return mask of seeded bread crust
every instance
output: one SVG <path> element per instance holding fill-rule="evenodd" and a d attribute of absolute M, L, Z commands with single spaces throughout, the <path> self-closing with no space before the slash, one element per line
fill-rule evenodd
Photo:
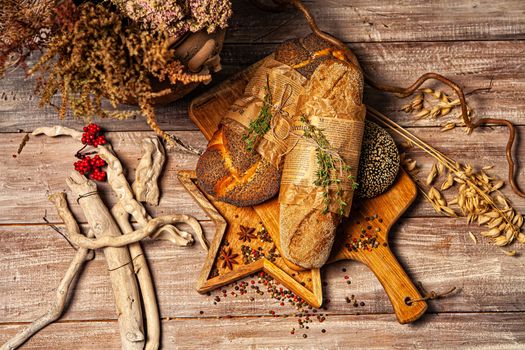
<path fill-rule="evenodd" d="M 219 130 L 214 134 L 206 150 L 199 159 L 196 170 L 196 174 L 199 186 L 207 193 L 222 201 L 238 206 L 252 206 L 263 202 L 273 197 L 279 191 L 280 172 L 258 154 L 247 150 L 239 129 L 243 127 L 233 121 L 229 121 L 220 126 Z"/>
<path fill-rule="evenodd" d="M 237 122 L 225 119 L 210 141 L 206 150 L 201 156 L 197 164 L 196 173 L 199 186 L 207 193 L 222 201 L 238 206 L 252 206 L 263 202 L 273 197 L 278 193 L 280 184 L 280 171 L 262 158 L 259 154 L 246 150 L 246 145 L 241 136 L 247 131 Z M 290 40 L 279 45 L 274 56 L 276 60 L 293 67 L 299 65 L 296 70 L 308 79 L 314 71 L 323 62 L 334 57 L 330 53 L 311 59 L 315 52 L 335 48 L 312 34 L 305 38 Z"/>

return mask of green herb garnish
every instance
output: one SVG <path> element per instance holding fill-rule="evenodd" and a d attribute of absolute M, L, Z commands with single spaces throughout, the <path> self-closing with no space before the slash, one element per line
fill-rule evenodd
<path fill-rule="evenodd" d="M 257 118 L 250 121 L 249 125 L 248 132 L 241 137 L 246 143 L 246 147 L 248 151 L 254 151 L 257 144 L 260 138 L 266 134 L 270 129 L 271 125 L 272 113 L 271 114 L 272 106 L 272 98 L 269 81 L 268 75 L 265 89 L 266 93 L 263 100 L 263 104 Z"/>
<path fill-rule="evenodd" d="M 313 183 L 317 186 L 323 187 L 323 204 L 324 202 L 323 214 L 327 214 L 329 210 L 329 206 L 332 200 L 330 193 L 330 185 L 336 185 L 335 192 L 335 199 L 338 203 L 339 207 L 339 214 L 343 215 L 345 207 L 348 205 L 343 199 L 342 179 L 332 175 L 342 171 L 351 183 L 352 189 L 355 190 L 359 187 L 351 173 L 352 167 L 340 162 L 329 152 L 330 144 L 323 132 L 323 130 L 311 124 L 305 116 L 301 116 L 301 121 L 304 125 L 304 137 L 313 141 L 317 144 L 316 155 L 318 165 L 318 169 L 316 173 L 316 178 Z"/>

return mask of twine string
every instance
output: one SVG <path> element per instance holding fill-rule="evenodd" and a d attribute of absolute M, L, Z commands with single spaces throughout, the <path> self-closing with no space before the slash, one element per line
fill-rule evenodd
<path fill-rule="evenodd" d="M 140 254 L 139 254 L 132 259 L 131 259 L 127 262 L 121 265 L 111 269 L 108 266 L 108 271 L 111 272 L 124 267 L 130 264 L 135 262 L 136 259 L 143 255 L 142 253 Z"/>
<path fill-rule="evenodd" d="M 405 300 L 406 305 L 410 305 L 415 302 L 419 302 L 441 298 L 446 297 L 453 293 L 457 288 L 454 286 L 452 287 L 448 290 L 444 292 L 439 293 L 435 291 L 433 291 L 427 292 L 424 288 L 421 282 L 418 283 L 419 288 L 423 293 L 424 294 L 421 298 L 417 298 L 413 299 L 409 297 L 408 296 Z"/>
<path fill-rule="evenodd" d="M 45 215 L 42 219 L 55 231 L 61 235 L 74 250 L 78 250 L 78 249 L 70 240 L 67 236 L 67 235 L 62 232 L 56 225 L 50 223 L 48 219 L 47 219 Z"/>
<path fill-rule="evenodd" d="M 84 198 L 98 194 L 98 191 L 95 190 L 95 191 L 88 192 L 84 194 L 80 194 L 77 199 L 78 200 L 76 200 L 79 205 L 79 203 L 80 199 Z"/>

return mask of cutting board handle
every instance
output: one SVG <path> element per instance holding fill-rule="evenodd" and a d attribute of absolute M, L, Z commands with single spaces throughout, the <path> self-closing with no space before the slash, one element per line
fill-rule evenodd
<path fill-rule="evenodd" d="M 424 300 L 410 303 L 408 300 L 413 300 L 420 299 L 421 295 L 393 254 L 389 248 L 381 245 L 373 250 L 367 259 L 363 262 L 369 267 L 379 280 L 390 300 L 399 323 L 404 324 L 413 322 L 422 316 L 427 308 L 427 304 Z"/>

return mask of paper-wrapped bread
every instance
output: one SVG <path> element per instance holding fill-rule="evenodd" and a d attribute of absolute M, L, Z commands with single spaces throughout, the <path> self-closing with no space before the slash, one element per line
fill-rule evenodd
<path fill-rule="evenodd" d="M 320 64 L 313 73 L 305 88 L 305 92 L 298 100 L 294 126 L 300 135 L 305 126 L 305 120 L 323 133 L 330 145 L 329 153 L 339 168 L 345 165 L 351 167 L 350 175 L 338 170 L 333 170 L 329 176 L 341 178 L 340 197 L 337 186 L 332 185 L 327 189 L 314 184 L 319 170 L 318 146 L 303 135 L 291 140 L 294 144 L 284 160 L 279 199 L 280 207 L 280 232 L 282 252 L 285 258 L 304 268 L 319 268 L 326 262 L 330 254 L 334 240 L 336 229 L 343 215 L 349 215 L 353 195 L 352 176 L 357 176 L 358 165 L 364 125 L 365 109 L 362 103 L 363 77 L 360 68 L 354 64 L 334 59 L 329 59 Z"/>
<path fill-rule="evenodd" d="M 197 163 L 196 173 L 199 185 L 205 192 L 220 200 L 239 206 L 249 206 L 261 203 L 275 196 L 279 190 L 282 157 L 278 154 L 286 151 L 272 140 L 270 132 L 265 135 L 254 151 L 248 150 L 242 136 L 247 133 L 249 122 L 256 118 L 261 108 L 261 102 L 264 98 L 266 81 L 268 75 L 274 104 L 284 103 L 283 110 L 292 116 L 296 108 L 296 99 L 316 68 L 323 62 L 334 59 L 343 60 L 350 60 L 354 57 L 346 57 L 344 51 L 325 42 L 314 35 L 310 35 L 305 38 L 290 40 L 279 45 L 272 59 L 267 59 L 255 74 L 255 78 L 247 85 L 244 95 L 236 101 L 224 117 L 219 128 L 210 141 L 206 150 Z M 289 87 L 293 93 L 282 102 L 283 88 Z"/>

